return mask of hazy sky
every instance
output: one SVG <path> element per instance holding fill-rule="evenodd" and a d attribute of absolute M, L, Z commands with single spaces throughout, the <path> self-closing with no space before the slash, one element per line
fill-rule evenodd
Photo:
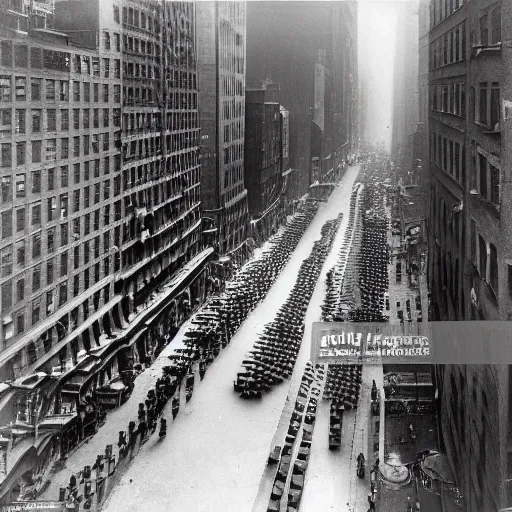
<path fill-rule="evenodd" d="M 369 137 L 375 141 L 384 141 L 388 147 L 391 140 L 392 126 L 391 119 L 393 80 L 393 63 L 395 48 L 396 24 L 395 1 L 379 0 L 359 0 L 359 14 L 358 18 L 359 32 L 359 77 L 367 82 L 369 93 L 369 101 L 368 106 L 371 122 Z"/>

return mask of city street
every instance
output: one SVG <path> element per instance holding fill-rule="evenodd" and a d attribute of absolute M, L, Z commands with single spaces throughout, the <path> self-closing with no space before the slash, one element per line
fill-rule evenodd
<path fill-rule="evenodd" d="M 328 202 L 321 204 L 318 213 L 300 242 L 284 270 L 264 300 L 244 323 L 225 351 L 210 367 L 203 381 L 196 389 L 191 401 L 180 413 L 162 443 L 153 438 L 147 442 L 112 494 L 103 510 L 110 512 L 119 510 L 138 511 L 148 508 L 153 511 L 243 511 L 252 509 L 290 384 L 300 377 L 310 353 L 311 322 L 318 320 L 325 290 L 324 281 L 327 270 L 334 264 L 342 239 L 347 220 L 349 203 L 348 199 L 359 168 L 353 166 L 346 173 L 339 188 L 335 189 Z M 302 345 L 292 379 L 265 395 L 261 401 L 243 401 L 233 391 L 233 380 L 244 356 L 265 324 L 271 321 L 277 309 L 293 287 L 298 270 L 303 260 L 310 252 L 314 242 L 320 237 L 320 229 L 325 221 L 335 218 L 341 211 L 345 215 L 331 253 L 325 264 L 306 315 L 306 328 Z M 170 406 L 163 414 L 170 417 Z"/>

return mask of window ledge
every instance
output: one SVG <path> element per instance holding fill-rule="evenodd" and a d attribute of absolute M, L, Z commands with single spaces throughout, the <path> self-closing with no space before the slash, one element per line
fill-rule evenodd
<path fill-rule="evenodd" d="M 485 207 L 483 208 L 494 216 L 499 219 L 500 217 L 500 206 L 491 202 L 490 200 L 484 197 L 480 193 L 469 196 L 476 202 L 477 202 L 479 207 Z"/>
<path fill-rule="evenodd" d="M 472 47 L 473 53 L 475 58 L 479 56 L 481 53 L 485 53 L 492 52 L 492 53 L 501 52 L 502 44 L 500 41 L 499 43 L 493 44 L 481 45 L 483 44 L 477 45 L 473 45 Z"/>
<path fill-rule="evenodd" d="M 477 121 L 474 121 L 477 126 L 483 131 L 483 133 L 490 135 L 500 135 L 501 132 L 500 123 L 496 123 L 495 127 L 488 126 Z"/>

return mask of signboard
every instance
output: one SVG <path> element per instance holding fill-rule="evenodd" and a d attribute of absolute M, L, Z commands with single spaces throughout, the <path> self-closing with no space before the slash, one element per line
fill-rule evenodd
<path fill-rule="evenodd" d="M 0 512 L 14 512 L 37 511 L 44 511 L 42 512 L 61 510 L 65 510 L 65 502 L 41 501 L 31 501 L 29 502 L 14 502 L 10 504 L 1 506 L 0 508 Z"/>
<path fill-rule="evenodd" d="M 395 363 L 399 364 L 420 363 L 425 364 L 432 361 L 432 346 L 429 337 L 419 333 L 415 334 L 402 334 L 403 325 L 395 325 L 387 323 L 360 323 L 346 322 L 340 323 L 325 322 L 313 324 L 312 362 L 321 364 L 326 363 L 349 363 L 356 364 L 365 363 L 388 364 Z"/>

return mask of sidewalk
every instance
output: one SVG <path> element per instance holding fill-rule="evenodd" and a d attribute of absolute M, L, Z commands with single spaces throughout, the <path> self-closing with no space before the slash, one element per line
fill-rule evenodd
<path fill-rule="evenodd" d="M 37 500 L 56 500 L 59 496 L 59 488 L 68 486 L 71 476 L 75 475 L 87 465 L 93 466 L 97 456 L 105 453 L 106 445 L 113 444 L 113 455 L 118 459 L 118 448 L 117 444 L 119 431 L 127 431 L 129 422 L 137 418 L 138 404 L 143 403 L 147 396 L 148 391 L 153 388 L 156 379 L 161 376 L 163 367 L 169 365 L 168 356 L 178 348 L 185 348 L 183 341 L 184 335 L 194 315 L 184 323 L 169 345 L 167 345 L 150 367 L 142 373 L 135 379 L 133 392 L 127 402 L 119 407 L 108 412 L 106 417 L 106 421 L 92 437 L 68 456 L 62 469 L 51 475 L 50 484 L 46 490 L 39 496 Z M 168 426 L 172 422 L 172 418 L 167 418 Z"/>

